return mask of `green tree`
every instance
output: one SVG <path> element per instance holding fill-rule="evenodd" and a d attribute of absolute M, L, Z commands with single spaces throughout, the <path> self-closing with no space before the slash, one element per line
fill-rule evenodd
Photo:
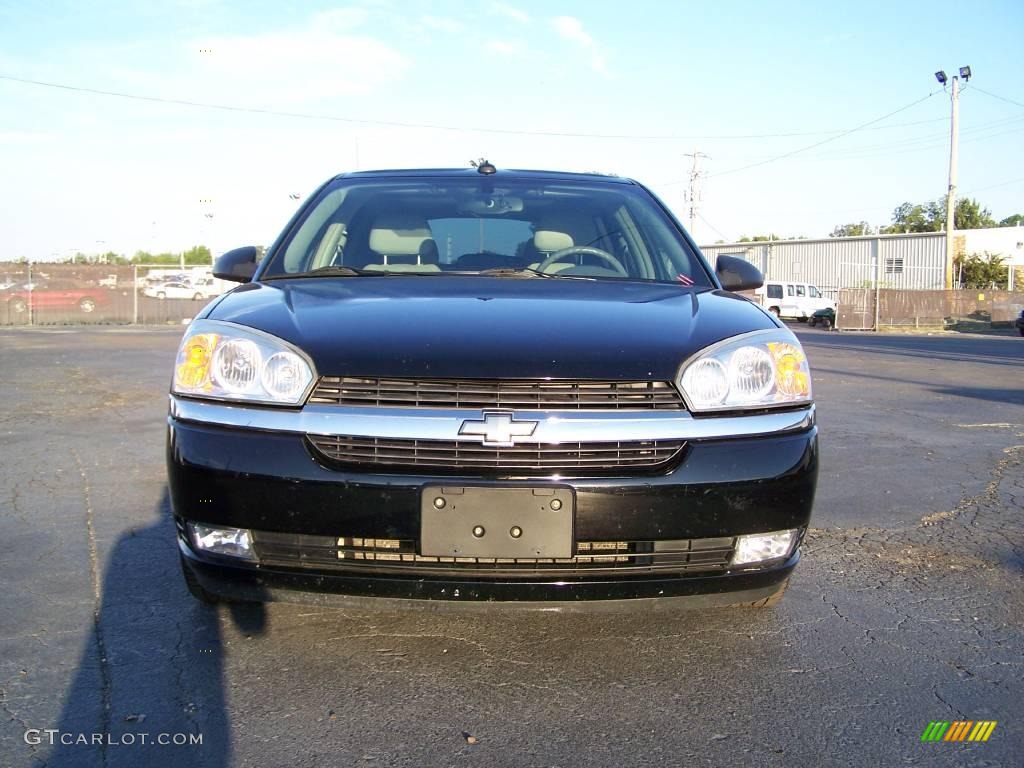
<path fill-rule="evenodd" d="M 984 289 L 1006 287 L 1008 279 L 1008 266 L 1004 263 L 1006 257 L 986 252 L 982 254 L 958 255 L 954 260 L 954 274 L 959 276 L 961 287 Z"/>
<path fill-rule="evenodd" d="M 870 234 L 871 226 L 865 221 L 857 223 L 852 223 L 836 226 L 829 237 L 845 237 L 862 236 Z"/>
<path fill-rule="evenodd" d="M 183 252 L 184 262 L 188 265 L 211 265 L 211 252 L 209 248 L 203 245 L 197 245 Z"/>
<path fill-rule="evenodd" d="M 993 218 L 989 209 L 983 208 L 979 202 L 972 198 L 960 198 L 956 203 L 954 218 L 956 230 L 989 228 L 997 226 L 997 222 Z M 945 205 L 943 200 L 943 212 L 945 209 Z M 943 214 L 943 223 L 946 218 Z"/>
<path fill-rule="evenodd" d="M 903 203 L 894 210 L 891 224 L 881 231 L 888 234 L 910 232 L 938 232 L 945 228 L 945 209 L 946 197 L 920 204 Z M 973 198 L 962 198 L 957 200 L 954 216 L 955 226 L 957 230 L 987 228 L 997 226 L 989 211 Z"/>
<path fill-rule="evenodd" d="M 937 204 L 933 202 L 922 204 L 914 204 L 906 202 L 894 209 L 892 216 L 892 223 L 881 230 L 883 233 L 890 234 L 909 232 L 925 232 L 938 231 L 942 227 L 935 222 Z"/>
<path fill-rule="evenodd" d="M 1014 214 L 1003 219 L 999 222 L 999 226 L 1003 227 L 1012 226 L 1024 226 L 1024 214 L 1018 214 Z"/>

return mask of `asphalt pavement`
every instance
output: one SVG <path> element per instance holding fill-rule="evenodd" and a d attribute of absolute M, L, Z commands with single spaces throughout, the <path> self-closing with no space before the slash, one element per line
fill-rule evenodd
<path fill-rule="evenodd" d="M 286 604 L 210 609 L 191 600 L 182 584 L 167 503 L 163 462 L 165 395 L 180 328 L 0 329 L 0 766 L 415 766 L 847 765 L 1018 766 L 1024 758 L 1024 339 L 1008 336 L 878 336 L 799 331 L 812 361 L 822 440 L 822 467 L 815 519 L 790 591 L 777 609 L 579 615 L 349 611 Z M 925 727 L 934 721 L 998 721 L 988 742 L 920 742 Z M 143 743 L 147 741 L 202 738 L 202 745 Z"/>

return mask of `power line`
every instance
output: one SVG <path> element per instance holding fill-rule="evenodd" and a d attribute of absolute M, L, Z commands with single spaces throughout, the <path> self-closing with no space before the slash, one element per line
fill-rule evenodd
<path fill-rule="evenodd" d="M 720 230 L 712 224 L 701 214 L 697 212 L 696 216 L 705 224 L 710 228 L 724 240 L 730 239 Z"/>
<path fill-rule="evenodd" d="M 837 134 L 834 138 L 840 138 L 850 132 L 842 129 L 810 132 L 799 132 L 756 134 L 689 135 L 681 134 L 609 134 L 574 132 L 538 131 L 409 122 L 347 117 L 317 113 L 296 112 L 244 106 L 161 97 L 30 79 L 0 74 L 0 80 L 60 90 L 169 105 L 308 120 L 318 120 L 363 125 L 412 129 L 424 129 L 459 132 L 575 138 L 641 140 L 736 140 L 780 138 Z M 942 121 L 942 118 L 870 128 L 866 127 L 885 118 L 880 118 L 855 130 L 883 130 Z"/>
<path fill-rule="evenodd" d="M 974 194 L 978 192 L 984 191 L 1014 184 L 1024 182 L 1024 177 L 1006 181 L 978 188 L 974 188 L 963 194 L 965 196 Z"/>
<path fill-rule="evenodd" d="M 969 89 L 974 90 L 1001 101 L 1020 107 L 1024 108 L 1024 103 L 1013 100 L 987 91 L 975 85 L 971 85 Z"/>
<path fill-rule="evenodd" d="M 850 129 L 840 134 L 788 152 L 757 162 L 719 172 L 708 176 L 712 178 L 738 172 L 782 160 L 842 138 L 880 122 L 924 102 L 942 91 L 933 91 L 924 97 L 903 106 L 878 118 L 874 119 Z"/>

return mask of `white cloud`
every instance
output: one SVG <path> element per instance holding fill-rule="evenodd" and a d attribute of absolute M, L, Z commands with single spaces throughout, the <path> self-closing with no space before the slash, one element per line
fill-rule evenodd
<path fill-rule="evenodd" d="M 529 15 L 520 9 L 502 2 L 492 2 L 489 7 L 492 14 L 502 16 L 520 23 L 529 23 L 530 19 Z"/>
<path fill-rule="evenodd" d="M 588 47 L 593 46 L 594 42 L 593 38 L 584 30 L 582 22 L 577 18 L 570 16 L 560 16 L 552 19 L 552 24 L 560 36 L 564 38 L 581 44 Z"/>
<path fill-rule="evenodd" d="M 343 94 L 368 92 L 398 80 L 412 63 L 401 52 L 375 37 L 355 31 L 367 18 L 363 9 L 338 9 L 315 15 L 303 26 L 256 35 L 209 37 L 190 43 L 192 61 L 200 68 L 201 89 L 210 97 L 230 94 L 233 100 L 266 103 L 330 98 Z"/>
<path fill-rule="evenodd" d="M 597 48 L 596 42 L 585 30 L 581 21 L 573 16 L 559 16 L 551 19 L 551 24 L 559 36 L 566 40 L 573 42 L 590 51 L 590 64 L 592 69 L 599 74 L 608 76 L 607 62 L 605 57 Z"/>
<path fill-rule="evenodd" d="M 515 40 L 491 40 L 486 43 L 486 49 L 492 52 L 509 56 L 522 56 L 526 54 L 528 50 L 527 46 L 521 41 Z"/>
<path fill-rule="evenodd" d="M 428 15 L 421 18 L 421 22 L 424 27 L 434 30 L 453 33 L 461 31 L 464 27 L 461 21 L 445 17 L 437 17 Z"/>
<path fill-rule="evenodd" d="M 314 15 L 311 21 L 311 26 L 323 29 L 328 29 L 335 32 L 348 31 L 364 24 L 369 19 L 369 12 L 363 8 L 349 7 L 351 8 L 339 8 L 321 12 Z"/>

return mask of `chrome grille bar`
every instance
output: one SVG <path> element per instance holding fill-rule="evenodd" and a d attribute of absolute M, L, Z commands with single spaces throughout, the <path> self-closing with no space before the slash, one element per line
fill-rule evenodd
<path fill-rule="evenodd" d="M 485 409 L 490 408 L 576 410 L 682 410 L 684 405 L 676 388 L 669 382 L 645 381 L 591 381 L 415 379 L 338 377 L 326 376 L 320 378 L 309 399 L 310 403 L 345 406 L 458 408 Z"/>

